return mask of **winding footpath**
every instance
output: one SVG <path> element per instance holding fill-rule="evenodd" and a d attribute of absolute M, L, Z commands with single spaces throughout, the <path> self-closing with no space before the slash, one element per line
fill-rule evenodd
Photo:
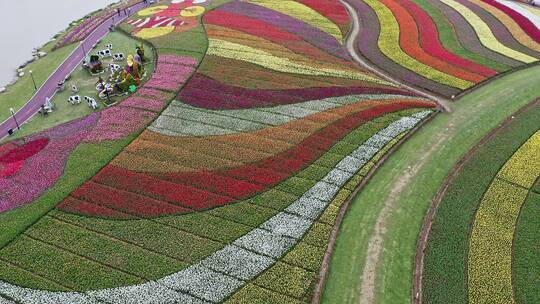
<path fill-rule="evenodd" d="M 20 109 L 15 113 L 15 117 L 19 125 L 23 124 L 34 115 L 35 115 L 47 98 L 54 96 L 57 91 L 57 84 L 71 74 L 89 52 L 92 51 L 94 45 L 109 33 L 109 27 L 112 25 L 116 26 L 130 16 L 121 14 L 120 18 L 115 14 L 101 24 L 87 37 L 82 41 L 79 45 L 48 78 L 39 88 L 32 98 Z M 0 124 L 0 139 L 8 135 L 9 129 L 14 130 L 18 127 L 15 121 L 11 116 Z M 148 5 L 141 2 L 130 7 L 131 14 L 135 13 Z"/>

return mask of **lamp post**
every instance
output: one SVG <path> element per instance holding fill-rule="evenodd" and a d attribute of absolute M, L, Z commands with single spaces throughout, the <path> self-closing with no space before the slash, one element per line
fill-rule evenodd
<path fill-rule="evenodd" d="M 18 130 L 20 130 L 20 127 L 16 118 L 15 114 L 15 110 L 12 108 L 10 108 L 10 111 L 15 122 Z"/>
<path fill-rule="evenodd" d="M 31 70 L 29 70 L 29 72 L 31 76 L 35 90 L 36 92 L 37 90 L 37 86 L 33 75 L 33 71 Z"/>

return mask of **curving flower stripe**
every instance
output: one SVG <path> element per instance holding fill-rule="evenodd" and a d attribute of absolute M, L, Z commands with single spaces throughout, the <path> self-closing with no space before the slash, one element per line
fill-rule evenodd
<path fill-rule="evenodd" d="M 362 21 L 358 43 L 358 49 L 365 58 L 397 79 L 427 91 L 433 92 L 446 97 L 450 97 L 481 82 L 502 71 L 518 66 L 535 62 L 540 58 L 540 45 L 537 39 L 537 29 L 534 25 L 534 18 L 530 14 L 526 17 L 495 0 L 443 0 L 418 0 L 376 1 L 364 0 L 351 3 Z"/>
<path fill-rule="evenodd" d="M 525 142 L 503 166 L 485 193 L 476 213 L 469 240 L 468 275 L 469 301 L 473 303 L 482 303 L 488 301 L 505 302 L 509 303 L 514 301 L 512 282 L 512 249 L 516 226 L 521 208 L 525 201 L 530 190 L 540 175 L 540 131 L 534 134 L 529 140 Z"/>

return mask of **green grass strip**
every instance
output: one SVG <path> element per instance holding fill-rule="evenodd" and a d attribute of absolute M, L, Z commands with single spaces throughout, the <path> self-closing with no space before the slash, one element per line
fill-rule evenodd
<path fill-rule="evenodd" d="M 54 43 L 50 43 L 42 49 L 46 52 L 50 52 L 47 56 L 29 64 L 24 69 L 25 75 L 19 79 L 16 83 L 8 87 L 8 91 L 0 95 L 0 123 L 11 116 L 9 109 L 13 108 L 17 111 L 33 96 L 35 92 L 32 80 L 29 71 L 32 70 L 34 78 L 38 87 L 38 89 L 57 68 L 73 51 L 79 44 L 73 44 L 56 50 L 51 52 L 52 47 Z"/>

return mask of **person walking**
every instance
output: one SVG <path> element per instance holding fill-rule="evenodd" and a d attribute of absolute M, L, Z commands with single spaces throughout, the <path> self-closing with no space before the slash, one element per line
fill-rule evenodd
<path fill-rule="evenodd" d="M 119 17 L 120 15 L 120 8 L 117 8 L 117 13 Z"/>

